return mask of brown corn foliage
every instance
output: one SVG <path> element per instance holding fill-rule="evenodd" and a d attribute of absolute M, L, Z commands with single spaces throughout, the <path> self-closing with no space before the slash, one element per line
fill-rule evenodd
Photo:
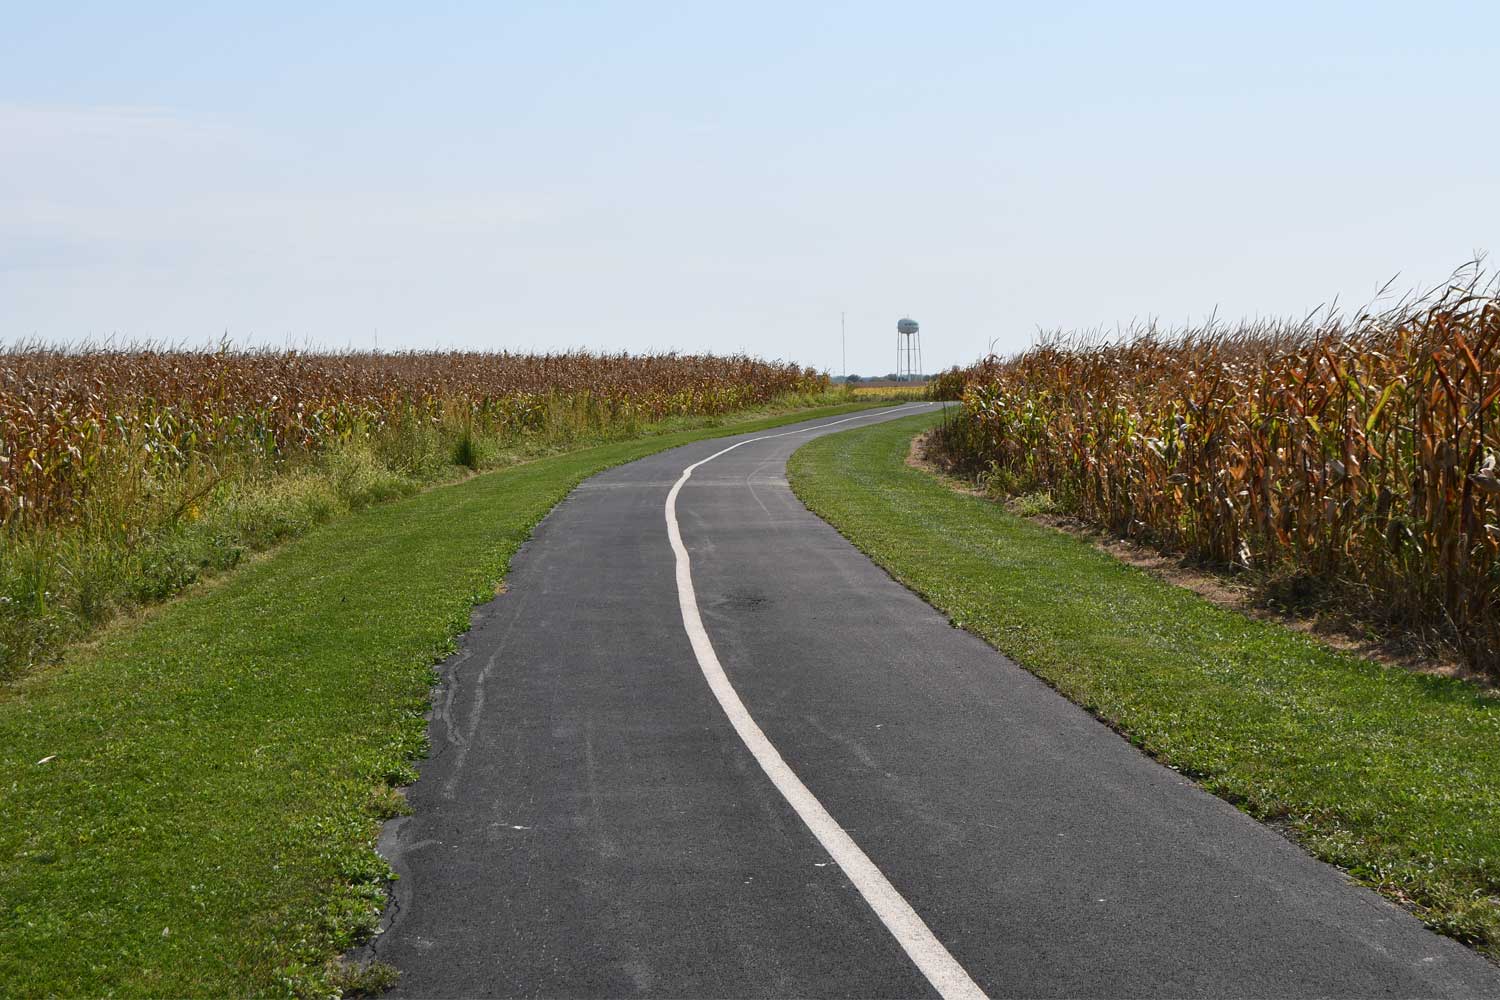
<path fill-rule="evenodd" d="M 558 399 L 602 427 L 642 423 L 678 415 L 713 415 L 753 406 L 787 394 L 824 391 L 828 380 L 810 369 L 742 357 L 479 353 L 313 354 L 294 352 L 202 352 L 145 348 L 64 350 L 24 345 L 0 350 L 0 526 L 38 528 L 74 520 L 92 484 L 111 466 L 168 474 L 187 465 L 229 454 L 276 458 L 317 449 L 401 422 L 458 422 L 481 433 L 524 434 L 537 429 Z"/>
<path fill-rule="evenodd" d="M 1312 582 L 1354 610 L 1454 644 L 1474 667 L 1500 677 L 1500 332 L 1500 298 L 1478 278 L 1378 315 L 1144 335 L 1117 345 L 1054 337 L 1014 359 L 989 358 L 968 371 L 961 407 L 941 431 L 941 443 L 959 463 L 1025 488 L 1045 485 L 1071 511 L 1110 530 L 1212 562 Z"/>

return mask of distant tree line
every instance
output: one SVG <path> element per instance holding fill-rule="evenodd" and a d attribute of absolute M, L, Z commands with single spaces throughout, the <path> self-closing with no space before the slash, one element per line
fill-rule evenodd
<path fill-rule="evenodd" d="M 847 376 L 832 376 L 832 382 L 839 383 L 858 384 L 864 382 L 873 382 L 886 381 L 893 382 L 902 380 L 902 376 L 894 372 L 881 375 L 863 376 L 856 374 L 851 374 Z M 909 378 L 913 381 L 926 382 L 931 376 L 925 375 L 916 375 Z"/>

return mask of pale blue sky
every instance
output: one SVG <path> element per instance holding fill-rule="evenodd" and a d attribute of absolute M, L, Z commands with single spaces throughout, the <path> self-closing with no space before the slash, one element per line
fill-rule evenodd
<path fill-rule="evenodd" d="M 241 343 L 379 345 L 748 351 L 839 370 L 839 311 L 848 312 L 850 370 L 881 373 L 893 367 L 893 322 L 907 310 L 922 321 L 929 369 L 1028 344 L 1038 327 L 1092 327 L 1156 315 L 1165 320 L 1303 312 L 1334 296 L 1356 305 L 1398 271 L 1402 287 L 1431 285 L 1474 253 L 1500 246 L 1499 4 L 698 3 L 322 4 L 263 2 L 236 12 L 221 4 L 8 4 L 0 33 L 0 340 L 117 335 L 197 343 L 228 333 Z"/>

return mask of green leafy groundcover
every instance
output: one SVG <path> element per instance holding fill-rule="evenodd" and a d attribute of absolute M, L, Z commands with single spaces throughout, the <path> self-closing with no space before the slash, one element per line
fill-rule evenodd
<path fill-rule="evenodd" d="M 363 511 L 328 525 L 69 655 L 60 667 L 0 691 L 0 995 L 132 995 L 327 994 L 341 987 L 340 972 L 331 960 L 372 928 L 383 903 L 388 868 L 373 850 L 380 822 L 401 806 L 391 786 L 411 781 L 426 744 L 425 721 L 434 663 L 453 648 L 474 604 L 491 598 L 513 554 L 539 520 L 582 479 L 607 467 L 692 441 L 864 408 L 852 404 L 605 445 L 517 466 Z"/>
<path fill-rule="evenodd" d="M 904 463 L 912 437 L 936 420 L 925 415 L 818 438 L 795 453 L 790 464 L 792 486 L 802 500 L 891 573 L 944 612 L 1155 755 L 1256 817 L 1278 823 L 1311 851 L 1412 908 L 1431 926 L 1500 959 L 1500 699 L 1462 681 L 1403 672 L 1335 652 L 1278 625 L 1254 621 L 1126 565 L 1080 540 L 1010 514 L 996 503 L 957 492 L 946 482 Z"/>

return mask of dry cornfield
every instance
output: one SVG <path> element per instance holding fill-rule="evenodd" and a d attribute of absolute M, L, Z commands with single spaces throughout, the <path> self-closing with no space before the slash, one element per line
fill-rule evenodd
<path fill-rule="evenodd" d="M 926 390 L 925 383 L 914 383 L 907 385 L 892 384 L 880 385 L 855 384 L 849 388 L 853 398 L 861 401 L 918 400 L 926 398 Z"/>
<path fill-rule="evenodd" d="M 131 349 L 56 350 L 25 345 L 0 352 L 0 680 L 25 674 L 68 643 L 127 608 L 162 600 L 201 578 L 337 516 L 455 476 L 455 467 L 494 468 L 554 451 L 630 436 L 663 419 L 711 417 L 774 402 L 801 404 L 827 393 L 828 379 L 808 369 L 742 357 L 473 353 L 339 354 Z"/>
<path fill-rule="evenodd" d="M 967 371 L 961 404 L 940 432 L 940 448 L 970 472 L 988 476 L 1000 489 L 1049 489 L 1062 507 L 1109 530 L 1208 562 L 1246 568 L 1289 593 L 1308 593 L 1410 633 L 1450 642 L 1473 667 L 1500 677 L 1500 327 L 1496 285 L 1477 278 L 1379 314 L 1160 333 L 1153 329 L 1118 344 L 1055 336 L 1014 359 L 989 358 Z"/>
<path fill-rule="evenodd" d="M 741 357 L 478 353 L 320 354 L 140 349 L 62 351 L 25 345 L 0 351 L 0 526 L 36 529 L 77 519 L 92 486 L 124 467 L 133 476 L 171 475 L 187 466 L 247 455 L 275 460 L 400 426 L 464 426 L 484 435 L 521 435 L 540 430 L 560 409 L 600 431 L 683 415 L 720 414 L 760 404 L 790 394 L 824 391 L 828 380 L 810 369 Z"/>

